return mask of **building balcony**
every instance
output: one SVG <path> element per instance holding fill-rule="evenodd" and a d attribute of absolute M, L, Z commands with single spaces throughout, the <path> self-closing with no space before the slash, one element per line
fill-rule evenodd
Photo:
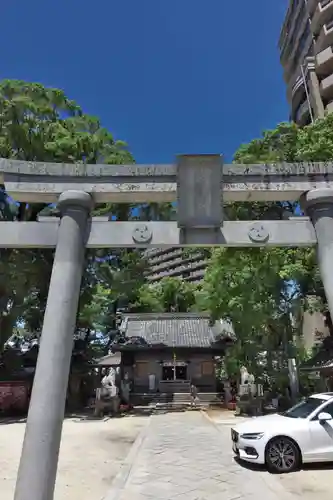
<path fill-rule="evenodd" d="M 165 251 L 163 253 L 159 253 L 159 254 L 152 257 L 148 256 L 149 257 L 145 256 L 145 257 L 148 262 L 149 266 L 157 265 L 163 262 L 166 262 L 171 261 L 178 257 L 182 256 L 183 251 L 181 247 L 177 249 Z"/>
<path fill-rule="evenodd" d="M 318 54 L 325 49 L 332 45 L 333 45 L 333 13 L 332 16 L 331 21 L 323 25 L 323 26 L 316 40 L 315 47 L 315 53 Z"/>
<path fill-rule="evenodd" d="M 314 34 L 318 35 L 323 25 L 330 22 L 333 18 L 333 0 L 321 0 L 317 5 L 315 11 L 311 20 L 311 27 Z"/>
<path fill-rule="evenodd" d="M 333 50 L 332 46 L 330 46 L 325 49 L 316 55 L 316 71 L 319 76 L 326 76 L 332 73 L 333 73 Z"/>
<path fill-rule="evenodd" d="M 302 126 L 309 124 L 311 120 L 309 107 L 308 102 L 306 99 L 298 108 L 294 116 L 293 121 L 299 125 Z"/>
<path fill-rule="evenodd" d="M 170 247 L 168 248 L 164 247 L 162 248 L 151 248 L 144 251 L 143 254 L 147 259 L 155 258 L 155 257 L 163 254 L 168 253 L 173 250 L 174 247 Z"/>
<path fill-rule="evenodd" d="M 309 14 L 312 15 L 316 10 L 318 4 L 318 0 L 307 0 L 307 6 Z"/>
<path fill-rule="evenodd" d="M 284 24 L 281 32 L 279 42 L 281 64 L 286 63 L 294 48 L 298 43 L 298 37 L 302 34 L 304 26 L 308 21 L 309 15 L 306 6 L 305 0 L 294 0 L 294 3 L 290 2 L 290 7 L 286 14 Z"/>
<path fill-rule="evenodd" d="M 303 76 L 300 76 L 296 81 L 292 87 L 290 87 L 291 93 L 290 97 L 288 94 L 288 99 L 291 105 L 291 114 L 293 115 L 300 105 L 304 100 L 306 97 L 306 93 Z"/>
<path fill-rule="evenodd" d="M 163 270 L 155 270 L 154 274 L 147 273 L 147 278 L 148 282 L 152 283 L 160 280 L 164 277 L 180 277 L 186 280 L 190 279 L 194 279 L 201 277 L 204 275 L 207 265 L 207 261 L 203 260 L 192 262 L 184 263 L 186 264 L 177 265 L 177 267 L 169 267 Z M 193 277 L 191 278 L 190 277 L 193 275 Z"/>
<path fill-rule="evenodd" d="M 304 91 L 304 80 L 302 75 L 301 75 L 297 77 L 296 81 L 292 87 L 291 92 L 291 97 L 293 98 L 297 92 L 301 89 Z"/>
<path fill-rule="evenodd" d="M 283 77 L 288 86 L 290 83 L 295 81 L 295 76 L 300 74 L 300 68 L 303 63 L 307 57 L 313 55 L 313 38 L 310 32 L 302 43 L 298 42 L 298 44 L 293 52 L 290 56 L 287 63 L 283 65 L 284 70 Z"/>
<path fill-rule="evenodd" d="M 155 274 L 166 270 L 170 270 L 171 271 L 172 269 L 177 267 L 182 264 L 185 264 L 182 257 L 181 257 L 171 260 L 173 261 L 164 262 L 151 266 L 147 274 Z"/>
<path fill-rule="evenodd" d="M 288 99 L 291 106 L 291 116 L 295 121 L 295 113 L 297 113 L 299 109 L 302 104 L 306 99 L 306 86 L 309 93 L 311 92 L 311 87 L 310 78 L 311 72 L 316 71 L 315 60 L 314 56 L 310 56 L 305 59 L 303 66 L 298 69 L 298 75 L 292 80 L 289 89 L 288 87 L 289 92 Z"/>
<path fill-rule="evenodd" d="M 200 269 L 202 270 L 198 270 L 191 272 L 187 279 L 187 281 L 196 282 L 196 281 L 200 281 L 204 278 L 206 269 Z"/>
<path fill-rule="evenodd" d="M 326 113 L 328 113 L 328 114 L 333 112 L 333 101 L 332 101 L 328 103 L 325 108 Z"/>
<path fill-rule="evenodd" d="M 301 94 L 305 91 L 304 86 L 304 81 L 301 69 L 301 63 L 296 69 L 293 74 L 288 80 L 286 83 L 287 87 L 287 99 L 289 103 L 293 100 L 295 95 L 300 94 Z M 304 67 L 304 73 L 306 73 L 306 64 Z"/>
<path fill-rule="evenodd" d="M 331 101 L 333 98 L 333 74 L 332 74 L 322 80 L 320 84 L 320 92 L 322 97 L 326 100 Z"/>

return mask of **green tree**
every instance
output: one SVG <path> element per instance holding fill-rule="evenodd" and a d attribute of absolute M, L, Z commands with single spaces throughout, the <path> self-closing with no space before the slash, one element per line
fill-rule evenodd
<path fill-rule="evenodd" d="M 233 370 L 246 363 L 254 372 L 260 371 L 259 352 L 266 352 L 267 368 L 285 367 L 288 354 L 288 348 L 297 330 L 291 316 L 298 319 L 301 309 L 308 307 L 306 298 L 311 294 L 319 297 L 319 306 L 328 317 L 328 325 L 333 325 L 327 310 L 325 297 L 316 262 L 315 250 L 310 248 L 282 249 L 277 248 L 247 249 L 220 248 L 213 251 L 201 292 L 198 297 L 200 307 L 208 309 L 213 317 L 228 316 L 233 322 L 239 341 L 229 353 L 229 360 Z M 312 125 L 300 129 L 294 124 L 285 123 L 278 125 L 276 129 L 264 132 L 262 137 L 240 147 L 234 158 L 235 163 L 249 164 L 255 163 L 317 161 L 333 160 L 333 115 L 328 115 L 323 120 L 318 120 Z M 232 203 L 224 207 L 229 220 L 272 219 L 283 219 L 294 213 L 299 206 L 295 203 Z"/>
<path fill-rule="evenodd" d="M 137 299 L 132 308 L 139 312 L 189 312 L 195 307 L 197 286 L 196 285 L 185 281 L 179 278 L 165 277 L 155 284 L 143 284 L 141 288 L 138 291 Z"/>
<path fill-rule="evenodd" d="M 102 127 L 98 119 L 85 114 L 78 104 L 68 98 L 61 90 L 45 87 L 40 84 L 14 80 L 5 80 L 0 83 L 0 157 L 23 160 L 47 162 L 124 164 L 132 163 L 133 159 L 124 142 L 115 140 L 110 132 Z M 47 291 L 50 275 L 53 257 L 52 253 L 37 251 L 0 250 L 0 349 L 11 334 L 13 328 L 19 318 L 26 322 L 28 329 L 39 329 L 45 305 Z M 22 203 L 17 207 L 8 200 L 4 191 L 4 186 L 0 186 L 0 211 L 2 219 L 22 221 L 34 221 L 46 205 Z M 111 211 L 121 218 L 127 217 L 131 208 L 127 205 L 122 207 L 108 206 L 106 210 Z M 104 208 L 97 206 L 97 212 Z"/>
<path fill-rule="evenodd" d="M 283 354 L 288 342 L 292 342 L 294 331 L 290 316 L 299 298 L 299 294 L 292 281 L 297 278 L 298 268 L 293 259 L 297 258 L 297 250 L 290 251 L 285 256 L 285 249 L 268 250 L 255 248 L 246 250 L 227 248 L 218 248 L 213 251 L 206 273 L 202 288 L 197 297 L 199 307 L 207 309 L 211 312 L 213 319 L 224 318 L 228 319 L 232 322 L 238 338 L 238 342 L 230 352 L 239 361 L 235 364 L 239 367 L 245 364 L 258 376 L 264 367 L 259 362 L 264 351 L 268 353 L 267 360 L 271 369 L 274 362 L 281 368 L 285 362 Z"/>
<path fill-rule="evenodd" d="M 99 304 L 99 313 L 91 317 L 96 329 L 106 337 L 108 341 L 111 341 L 116 328 L 116 314 L 118 309 L 131 309 L 131 305 L 136 301 L 141 287 L 145 281 L 146 260 L 144 259 L 140 250 L 129 249 L 127 250 L 118 250 L 113 253 L 111 258 L 99 263 L 95 262 L 95 275 L 98 283 L 96 293 L 92 298 L 93 303 Z"/>

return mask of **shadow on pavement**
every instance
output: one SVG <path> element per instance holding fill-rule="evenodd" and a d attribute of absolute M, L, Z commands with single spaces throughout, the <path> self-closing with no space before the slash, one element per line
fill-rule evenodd
<path fill-rule="evenodd" d="M 25 417 L 27 416 L 7 416 L 9 417 L 2 416 L 4 417 L 0 417 L 0 425 L 8 425 L 18 423 L 26 423 L 27 418 Z"/>
<path fill-rule="evenodd" d="M 239 457 L 235 456 L 234 457 L 234 461 L 243 468 L 249 470 L 251 470 L 257 472 L 267 471 L 267 470 L 265 465 L 257 464 L 252 463 L 241 460 Z"/>
<path fill-rule="evenodd" d="M 170 411 L 161 409 L 160 410 L 152 408 L 146 407 L 139 408 L 135 408 L 128 411 L 121 412 L 116 415 L 111 415 L 106 412 L 103 416 L 97 417 L 94 415 L 93 411 L 89 409 L 75 412 L 68 412 L 65 414 L 64 421 L 69 419 L 80 422 L 91 421 L 105 421 L 111 419 L 118 419 L 128 417 L 138 416 L 143 417 L 148 417 L 154 414 L 162 414 L 167 413 Z M 0 415 L 0 425 L 8 425 L 20 423 L 26 423 L 27 419 L 27 414 L 18 414 L 16 415 Z"/>
<path fill-rule="evenodd" d="M 101 421 L 116 418 L 116 419 L 128 417 L 139 416 L 140 417 L 170 413 L 190 411 L 199 411 L 201 408 L 180 409 L 164 408 L 160 408 L 145 406 L 140 407 L 135 407 L 129 410 L 121 412 L 113 416 L 107 412 L 102 416 L 96 417 L 91 409 L 74 412 L 67 412 L 65 415 L 64 420 L 70 419 L 81 422 L 88 421 Z M 0 425 L 7 425 L 21 423 L 26 423 L 27 418 L 26 414 L 17 415 L 5 416 L 6 415 L 0 416 Z"/>
<path fill-rule="evenodd" d="M 323 462 L 321 463 L 305 464 L 302 466 L 302 470 L 307 470 L 311 471 L 316 470 L 333 470 L 333 462 Z"/>
<path fill-rule="evenodd" d="M 249 462 L 243 461 L 238 457 L 234 455 L 234 461 L 243 468 L 249 470 L 256 472 L 261 472 L 265 471 L 269 473 L 265 465 L 251 463 Z M 333 470 L 333 462 L 320 462 L 322 463 L 302 464 L 301 470 L 305 471 L 328 470 Z M 296 470 L 287 474 L 291 474 L 294 472 L 299 472 Z"/>

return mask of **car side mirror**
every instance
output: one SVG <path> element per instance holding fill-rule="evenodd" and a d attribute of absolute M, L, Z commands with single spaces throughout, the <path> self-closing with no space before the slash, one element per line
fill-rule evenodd
<path fill-rule="evenodd" d="M 318 419 L 320 423 L 326 423 L 324 422 L 328 421 L 332 420 L 332 416 L 328 413 L 324 412 L 322 412 L 318 415 Z"/>

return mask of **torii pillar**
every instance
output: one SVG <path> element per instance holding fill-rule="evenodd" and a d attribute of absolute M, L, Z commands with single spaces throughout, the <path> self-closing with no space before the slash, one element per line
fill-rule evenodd
<path fill-rule="evenodd" d="M 53 266 L 37 364 L 28 415 L 21 458 L 19 468 L 14 500 L 53 500 L 66 397 L 78 303 L 83 270 L 89 214 L 93 206 L 92 197 L 84 191 L 66 191 L 59 198 L 58 206 L 62 214 Z"/>
<path fill-rule="evenodd" d="M 327 301 L 329 310 L 332 318 L 333 318 L 333 188 L 322 188 L 311 190 L 303 196 L 304 207 L 312 222 L 317 236 L 317 253 L 318 263 Z"/>

